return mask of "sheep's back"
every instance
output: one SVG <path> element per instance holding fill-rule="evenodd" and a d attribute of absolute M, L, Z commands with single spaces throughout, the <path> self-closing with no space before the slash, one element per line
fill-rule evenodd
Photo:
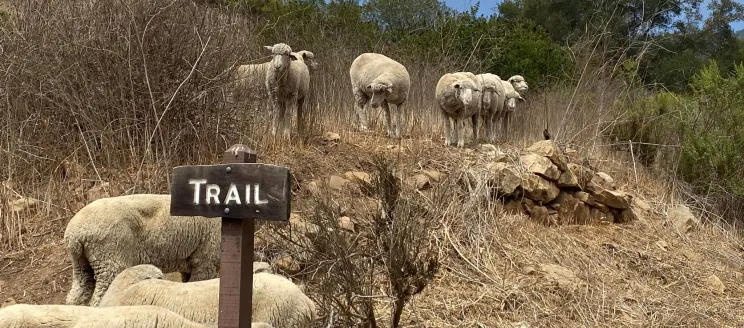
<path fill-rule="evenodd" d="M 396 81 L 391 81 L 396 86 L 405 87 L 406 92 L 410 87 L 410 76 L 405 66 L 393 59 L 383 55 L 375 53 L 363 53 L 354 60 L 350 68 L 350 75 L 353 85 L 364 89 L 365 85 L 371 82 L 380 75 L 384 73 L 390 73 L 395 76 Z"/>

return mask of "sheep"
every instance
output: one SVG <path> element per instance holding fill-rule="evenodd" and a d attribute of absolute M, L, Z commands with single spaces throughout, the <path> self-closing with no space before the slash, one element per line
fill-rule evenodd
<path fill-rule="evenodd" d="M 457 72 L 444 74 L 439 80 L 436 86 L 435 93 L 436 100 L 445 125 L 445 145 L 451 145 L 454 141 L 460 149 L 464 146 L 464 120 L 468 118 L 472 120 L 474 139 L 478 141 L 478 116 L 480 115 L 481 85 L 478 78 L 472 72 Z M 454 136 L 451 125 L 454 121 Z"/>
<path fill-rule="evenodd" d="M 501 124 L 501 131 L 504 138 L 508 137 L 510 120 L 516 107 L 516 100 L 525 101 L 519 93 L 528 91 L 528 85 L 523 76 L 519 75 L 515 75 L 504 81 L 502 81 L 506 94 L 505 106 L 498 118 Z"/>
<path fill-rule="evenodd" d="M 196 216 L 181 217 L 169 215 L 171 195 L 143 194 L 135 194 L 99 199 L 87 205 L 77 212 L 67 225 L 64 235 L 65 246 L 72 262 L 72 286 L 66 297 L 66 304 L 96 306 L 111 282 L 120 271 L 135 265 L 149 263 L 157 266 L 168 272 L 181 272 L 184 281 L 197 281 L 215 278 L 220 269 L 221 239 L 221 220 Z"/>
<path fill-rule="evenodd" d="M 376 53 L 362 53 L 352 63 L 349 71 L 352 87 L 352 91 L 355 101 L 355 110 L 357 114 L 359 129 L 364 132 L 368 130 L 367 120 L 365 112 L 365 107 L 368 101 L 374 110 L 381 106 L 385 112 L 386 125 L 388 137 L 400 138 L 401 118 L 411 85 L 410 76 L 405 66 L 398 62 L 384 55 Z M 394 129 L 391 120 L 390 105 L 396 105 L 395 122 Z"/>
<path fill-rule="evenodd" d="M 128 268 L 120 273 L 113 282 L 101 301 L 99 307 L 135 305 L 155 305 L 168 309 L 193 321 L 203 323 L 217 323 L 219 307 L 219 278 L 204 281 L 181 283 L 164 280 L 162 271 L 153 265 L 145 264 Z M 252 321 L 265 322 L 277 327 L 305 327 L 316 318 L 316 310 L 314 302 L 305 295 L 293 282 L 279 275 L 261 271 L 253 274 Z"/>
<path fill-rule="evenodd" d="M 272 122 L 272 135 L 276 135 L 277 129 L 281 127 L 283 137 L 288 138 L 290 135 L 291 125 L 291 121 L 294 114 L 292 107 L 296 105 L 298 121 L 302 122 L 303 118 L 302 111 L 306 95 L 308 94 L 310 78 L 308 65 L 303 61 L 298 60 L 298 55 L 292 52 L 291 48 L 286 43 L 279 43 L 272 46 L 265 46 L 265 48 L 271 50 L 273 57 L 267 70 L 265 83 L 272 106 L 274 114 L 274 119 Z"/>
<path fill-rule="evenodd" d="M 475 75 L 481 82 L 483 87 L 481 109 L 481 116 L 484 120 L 486 132 L 489 142 L 495 142 L 495 124 L 497 124 L 505 103 L 506 96 L 505 93 L 501 78 L 497 75 L 489 73 Z"/>
<path fill-rule="evenodd" d="M 101 327 L 112 328 L 216 328 L 217 324 L 204 324 L 191 321 L 165 308 L 147 305 L 139 306 L 125 306 L 105 308 L 92 307 L 77 305 L 44 305 L 17 304 L 0 309 L 0 327 L 7 328 L 97 328 Z"/>

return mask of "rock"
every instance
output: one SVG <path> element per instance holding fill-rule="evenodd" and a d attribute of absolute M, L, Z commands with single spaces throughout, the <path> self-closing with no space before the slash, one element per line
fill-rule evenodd
<path fill-rule="evenodd" d="M 253 262 L 252 269 L 253 273 L 258 273 L 263 272 L 274 273 L 273 269 L 269 263 L 265 262 Z"/>
<path fill-rule="evenodd" d="M 710 275 L 705 279 L 705 283 L 709 289 L 712 293 L 717 295 L 721 295 L 725 293 L 725 286 L 719 278 L 715 275 Z"/>
<path fill-rule="evenodd" d="M 320 229 L 315 223 L 307 222 L 295 213 L 291 213 L 289 222 L 290 224 L 290 229 L 293 231 L 303 235 L 313 234 L 317 234 Z"/>
<path fill-rule="evenodd" d="M 108 181 L 103 183 L 95 186 L 89 189 L 86 193 L 86 198 L 89 203 L 94 201 L 98 199 L 110 197 L 109 189 L 110 191 L 110 185 Z"/>
<path fill-rule="evenodd" d="M 500 193 L 505 194 L 512 194 L 522 183 L 519 173 L 513 168 L 504 163 L 499 162 L 497 163 L 489 163 L 487 167 L 493 176 L 492 181 Z"/>
<path fill-rule="evenodd" d="M 687 206 L 683 205 L 679 205 L 668 212 L 668 219 L 675 228 L 682 233 L 687 233 L 691 232 L 695 230 L 699 227 L 700 223 L 699 219 L 695 217 Z"/>
<path fill-rule="evenodd" d="M 408 180 L 409 184 L 419 190 L 423 190 L 429 187 L 430 187 L 430 180 L 428 176 L 424 174 L 417 174 Z"/>
<path fill-rule="evenodd" d="M 343 216 L 338 219 L 338 223 L 340 228 L 348 231 L 353 232 L 355 231 L 355 226 L 351 219 L 347 216 Z"/>
<path fill-rule="evenodd" d="M 334 132 L 326 132 L 323 137 L 323 141 L 327 144 L 335 143 L 339 142 L 341 138 L 339 134 Z"/>
<path fill-rule="evenodd" d="M 344 188 L 346 184 L 350 182 L 350 181 L 342 177 L 336 175 L 332 175 L 329 179 L 328 186 L 333 189 L 340 190 Z"/>
<path fill-rule="evenodd" d="M 518 200 L 508 200 L 504 206 L 504 211 L 512 215 L 517 215 L 526 213 L 523 204 Z"/>
<path fill-rule="evenodd" d="M 579 186 L 578 178 L 576 176 L 571 170 L 567 168 L 567 169 L 562 172 L 557 181 L 557 184 L 559 188 L 578 188 Z"/>
<path fill-rule="evenodd" d="M 546 204 L 555 199 L 560 193 L 560 189 L 548 180 L 546 180 L 539 176 L 530 173 L 522 174 L 522 180 L 521 187 L 527 197 L 533 200 L 542 202 Z"/>
<path fill-rule="evenodd" d="M 616 185 L 615 180 L 607 174 L 603 172 L 598 172 L 593 176 L 592 181 L 593 182 L 604 188 L 615 190 L 617 188 Z"/>
<path fill-rule="evenodd" d="M 568 167 L 568 162 L 565 156 L 558 148 L 552 140 L 544 140 L 535 143 L 531 146 L 526 149 L 526 151 L 542 156 L 547 158 L 562 171 L 565 171 Z"/>
<path fill-rule="evenodd" d="M 550 214 L 548 209 L 546 207 L 542 206 L 531 206 L 533 207 L 528 207 L 528 211 L 530 215 L 530 219 L 537 222 L 545 224 L 547 224 L 550 222 L 549 218 Z"/>
<path fill-rule="evenodd" d="M 274 261 L 274 266 L 280 270 L 286 273 L 291 275 L 296 274 L 300 271 L 300 267 L 298 263 L 294 260 L 292 256 L 288 255 L 282 255 L 284 256 L 277 257 Z"/>
<path fill-rule="evenodd" d="M 498 149 L 495 145 L 491 144 L 482 144 L 478 146 L 478 150 L 481 152 L 485 153 L 494 152 L 494 153 L 498 151 Z"/>
<path fill-rule="evenodd" d="M 577 179 L 579 185 L 583 190 L 590 183 L 592 178 L 594 174 L 591 169 L 581 165 L 573 163 L 568 163 L 568 169 L 574 174 Z"/>
<path fill-rule="evenodd" d="M 602 212 L 602 211 L 596 208 L 590 208 L 590 217 L 592 222 L 598 222 L 613 223 L 614 219 L 612 215 L 606 212 Z"/>
<path fill-rule="evenodd" d="M 591 221 L 590 208 L 585 203 L 580 200 L 575 198 L 569 194 L 562 192 L 559 198 L 561 206 L 558 209 L 558 214 L 561 224 L 572 224 L 576 223 L 581 224 L 585 224 Z"/>
<path fill-rule="evenodd" d="M 639 198 L 635 197 L 634 196 L 632 206 L 634 206 L 643 211 L 647 213 L 651 212 L 651 206 L 645 201 Z"/>
<path fill-rule="evenodd" d="M 659 240 L 654 244 L 662 250 L 666 252 L 666 250 L 667 252 L 669 247 L 668 245 L 664 240 Z"/>
<path fill-rule="evenodd" d="M 600 186 L 592 182 L 590 182 L 587 188 L 594 198 L 600 203 L 616 209 L 624 210 L 629 208 L 632 201 L 632 197 L 624 192 L 620 191 L 607 189 Z"/>
<path fill-rule="evenodd" d="M 320 188 L 317 181 L 312 181 L 307 184 L 307 189 L 311 195 L 316 196 L 316 197 L 320 195 Z"/>
<path fill-rule="evenodd" d="M 370 176 L 368 173 L 359 171 L 348 171 L 344 173 L 344 178 L 351 181 L 358 182 L 371 183 L 372 181 Z"/>
<path fill-rule="evenodd" d="M 21 212 L 25 210 L 28 210 L 36 206 L 40 201 L 37 199 L 28 197 L 24 197 L 13 201 L 8 201 L 8 205 L 11 212 Z"/>
<path fill-rule="evenodd" d="M 441 182 L 443 178 L 444 177 L 442 173 L 436 170 L 426 170 L 422 172 L 422 173 L 429 177 L 431 180 L 432 181 L 437 182 Z"/>
<path fill-rule="evenodd" d="M 584 281 L 579 278 L 569 269 L 559 265 L 553 264 L 541 264 L 537 266 L 536 271 L 542 275 L 544 279 L 551 283 L 558 285 L 560 287 L 568 289 L 575 289 L 584 285 Z"/>
<path fill-rule="evenodd" d="M 520 159 L 530 172 L 537 174 L 547 179 L 554 181 L 558 180 L 561 174 L 561 173 L 557 166 L 551 162 L 548 158 L 535 154 L 527 154 L 520 156 Z"/>

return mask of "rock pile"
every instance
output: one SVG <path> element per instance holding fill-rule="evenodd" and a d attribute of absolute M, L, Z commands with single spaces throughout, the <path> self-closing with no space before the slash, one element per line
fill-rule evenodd
<path fill-rule="evenodd" d="M 631 206 L 633 202 L 632 196 L 617 188 L 615 181 L 605 173 L 595 171 L 581 164 L 570 162 L 565 154 L 550 140 L 536 142 L 515 159 L 505 156 L 499 156 L 485 165 L 486 174 L 489 178 L 488 184 L 504 202 L 505 209 L 513 213 L 522 213 L 528 215 L 534 220 L 551 225 L 570 224 L 584 224 L 600 221 L 614 223 L 624 223 L 638 219 L 637 210 Z"/>

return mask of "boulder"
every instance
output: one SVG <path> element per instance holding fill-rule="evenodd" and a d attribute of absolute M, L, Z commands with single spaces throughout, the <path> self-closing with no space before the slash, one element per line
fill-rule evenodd
<path fill-rule="evenodd" d="M 412 186 L 419 190 L 424 190 L 430 187 L 431 186 L 430 182 L 430 178 L 427 175 L 423 174 L 418 174 L 408 179 L 408 183 Z"/>
<path fill-rule="evenodd" d="M 316 197 L 320 195 L 320 190 L 319 183 L 316 181 L 312 181 L 308 183 L 306 187 L 309 192 L 312 196 L 316 196 Z"/>
<path fill-rule="evenodd" d="M 521 162 L 526 166 L 527 170 L 533 173 L 541 176 L 547 179 L 554 181 L 558 180 L 561 174 L 561 173 L 557 166 L 554 164 L 546 157 L 531 153 L 520 156 Z"/>
<path fill-rule="evenodd" d="M 536 201 L 540 201 L 546 204 L 554 200 L 560 193 L 560 189 L 549 181 L 539 176 L 530 173 L 522 174 L 522 180 L 521 187 L 526 197 Z"/>
<path fill-rule="evenodd" d="M 333 175 L 329 177 L 328 185 L 330 188 L 338 190 L 342 190 L 346 185 L 346 184 L 350 182 L 349 180 L 342 177 L 335 175 Z"/>
<path fill-rule="evenodd" d="M 621 191 L 615 190 L 607 189 L 593 182 L 590 182 L 587 187 L 587 189 L 598 202 L 613 208 L 618 209 L 624 210 L 629 208 L 632 201 L 632 197 L 626 193 Z"/>
<path fill-rule="evenodd" d="M 526 206 L 530 216 L 530 219 L 540 223 L 547 224 L 550 222 L 549 218 L 550 214 L 549 210 L 543 206 Z"/>
<path fill-rule="evenodd" d="M 344 178 L 350 181 L 357 182 L 371 183 L 372 181 L 370 176 L 368 173 L 359 171 L 348 171 L 344 173 Z"/>
<path fill-rule="evenodd" d="M 436 182 L 441 182 L 444 177 L 444 175 L 440 172 L 437 170 L 432 170 L 434 169 L 430 170 L 426 170 L 422 172 L 424 174 L 429 177 L 431 181 Z"/>
<path fill-rule="evenodd" d="M 710 291 L 714 294 L 719 295 L 723 295 L 725 292 L 725 286 L 719 278 L 715 275 L 710 275 L 705 279 L 705 283 Z"/>
<path fill-rule="evenodd" d="M 581 165 L 573 163 L 568 163 L 568 169 L 574 174 L 577 179 L 579 187 L 583 189 L 590 183 L 592 178 L 594 174 L 591 169 Z"/>
<path fill-rule="evenodd" d="M 523 205 L 521 201 L 512 199 L 512 200 L 507 201 L 504 205 L 504 211 L 512 215 L 515 215 L 524 214 L 525 210 Z"/>
<path fill-rule="evenodd" d="M 555 144 L 552 140 L 544 140 L 535 143 L 531 146 L 526 149 L 528 152 L 542 156 L 547 158 L 562 171 L 565 171 L 568 167 L 568 162 L 566 157 Z"/>
<path fill-rule="evenodd" d="M 585 203 L 569 194 L 564 192 L 563 191 L 559 197 L 560 202 L 560 206 L 557 210 L 561 224 L 571 224 L 575 223 L 584 224 L 591 221 L 590 208 Z"/>
<path fill-rule="evenodd" d="M 335 143 L 339 142 L 341 138 L 339 134 L 334 132 L 326 132 L 323 137 L 323 139 L 324 143 L 328 144 Z"/>
<path fill-rule="evenodd" d="M 563 188 L 578 188 L 579 186 L 579 182 L 577 177 L 576 176 L 570 169 L 567 169 L 562 172 L 557 181 L 557 183 L 558 187 Z"/>
<path fill-rule="evenodd" d="M 676 229 L 682 233 L 688 233 L 693 231 L 697 229 L 700 224 L 700 220 L 694 216 L 688 207 L 684 205 L 679 205 L 669 211 L 667 216 L 669 221 Z"/>
<path fill-rule="evenodd" d="M 522 183 L 519 173 L 513 168 L 506 164 L 501 162 L 489 163 L 487 167 L 493 176 L 492 182 L 500 193 L 505 194 L 512 194 Z"/>

